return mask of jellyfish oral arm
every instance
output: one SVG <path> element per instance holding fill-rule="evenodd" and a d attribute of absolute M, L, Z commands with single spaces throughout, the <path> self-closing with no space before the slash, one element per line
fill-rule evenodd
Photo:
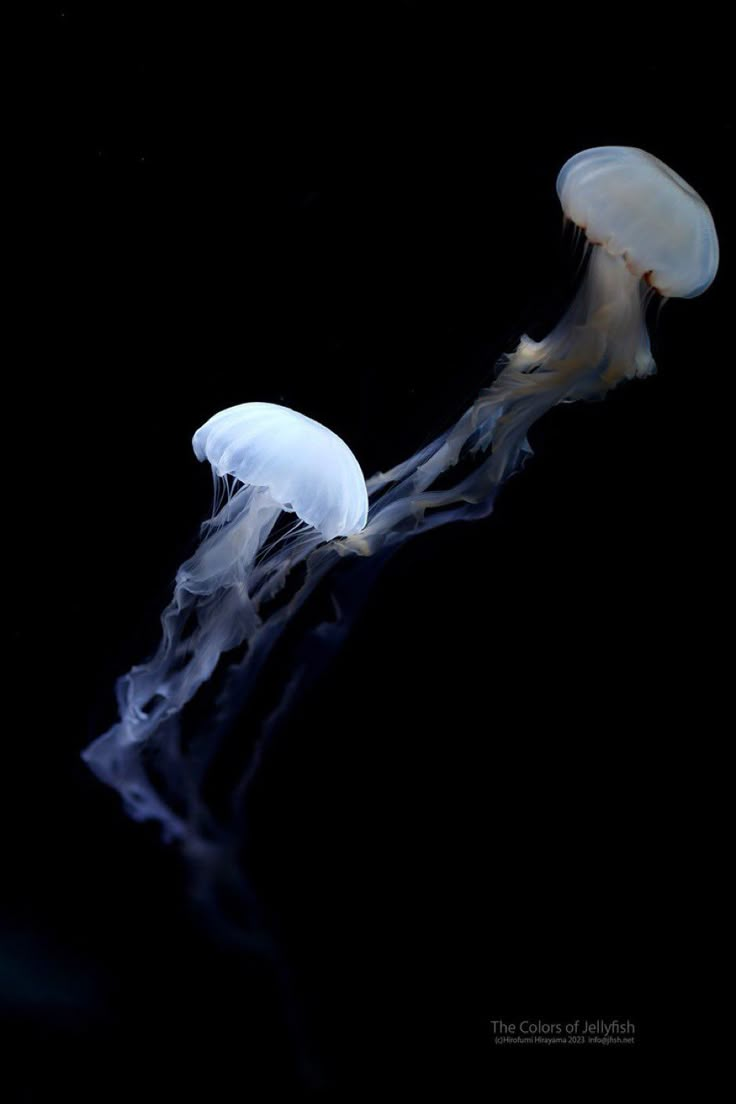
<path fill-rule="evenodd" d="M 650 375 L 656 370 L 645 322 L 645 310 L 653 291 L 628 268 L 624 256 L 613 256 L 600 247 L 593 246 L 582 283 L 568 311 L 550 334 L 540 342 L 534 342 L 525 335 L 508 361 L 507 370 L 519 377 L 519 386 L 536 389 L 536 383 L 524 383 L 522 377 L 543 372 L 559 393 L 559 401 L 571 401 L 604 393 L 625 379 Z"/>
<path fill-rule="evenodd" d="M 553 331 L 539 343 L 524 335 L 515 351 L 500 361 L 496 378 L 452 429 L 404 463 L 367 481 L 373 503 L 362 541 L 400 542 L 407 529 L 422 530 L 453 520 L 476 518 L 492 511 L 497 490 L 532 451 L 526 435 L 534 423 L 555 404 L 600 396 L 624 379 L 649 375 L 655 370 L 643 313 L 651 290 L 627 268 L 625 261 L 593 246 L 585 278 L 571 306 Z M 434 482 L 452 468 L 467 450 L 479 458 L 477 469 L 445 490 L 432 490 Z"/>
<path fill-rule="evenodd" d="M 282 510 L 282 506 L 276 502 L 265 487 L 241 486 L 233 496 L 229 497 L 219 512 L 203 528 L 206 537 L 195 554 L 181 566 L 177 574 L 177 586 L 185 592 L 207 594 L 219 587 L 245 579 L 259 552 L 267 540 Z"/>

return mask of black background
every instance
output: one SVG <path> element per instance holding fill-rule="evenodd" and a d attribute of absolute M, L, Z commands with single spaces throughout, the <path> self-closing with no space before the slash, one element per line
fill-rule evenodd
<path fill-rule="evenodd" d="M 717 730 L 711 696 L 723 569 L 718 414 L 728 400 L 730 142 L 718 26 L 704 18 L 698 33 L 620 10 L 613 16 L 401 4 L 280 7 L 237 17 L 194 8 L 58 8 L 39 24 L 33 125 L 34 179 L 17 214 L 25 245 L 15 281 L 21 337 L 11 366 L 10 466 L 18 495 L 10 536 L 8 742 L 21 767 L 7 794 L 3 967 L 4 1069 L 16 1071 L 9 1099 L 41 1100 L 62 1089 L 81 1099 L 245 1098 L 251 1090 L 451 1090 L 468 1099 L 535 1073 L 606 1083 L 674 1040 L 671 1063 L 690 1045 L 675 1023 L 682 996 L 682 917 L 695 885 L 694 803 Z M 385 569 L 347 645 L 271 745 L 251 807 L 251 872 L 290 962 L 298 1044 L 272 971 L 212 937 L 188 904 L 185 870 L 152 826 L 134 825 L 77 759 L 81 748 L 113 721 L 113 680 L 153 648 L 171 580 L 209 507 L 210 479 L 190 454 L 191 432 L 219 408 L 253 399 L 284 403 L 327 423 L 350 444 L 367 473 L 397 462 L 457 417 L 525 330 L 539 339 L 559 317 L 575 283 L 575 262 L 553 189 L 559 167 L 580 148 L 611 143 L 641 146 L 671 164 L 712 206 L 724 253 L 719 281 L 698 301 L 669 303 L 651 319 L 657 376 L 622 387 L 603 402 L 556 408 L 531 433 L 536 456 L 505 489 L 491 520 L 439 530 L 408 545 Z M 491 1039 L 490 1020 L 567 1020 L 632 1019 L 638 1033 L 634 1048 L 500 1049 Z"/>

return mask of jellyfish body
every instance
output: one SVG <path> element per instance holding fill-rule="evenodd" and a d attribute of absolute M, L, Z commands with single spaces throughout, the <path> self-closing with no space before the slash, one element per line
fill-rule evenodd
<path fill-rule="evenodd" d="M 425 453 L 420 466 L 410 461 L 385 476 L 368 482 L 374 492 L 397 475 L 408 476 L 414 466 L 423 484 L 456 461 L 467 446 L 476 454 L 490 453 L 479 469 L 454 489 L 469 503 L 477 502 L 473 516 L 492 505 L 497 487 L 529 454 L 527 430 L 545 411 L 557 403 L 601 396 L 624 380 L 647 376 L 655 370 L 645 319 L 647 302 L 653 294 L 691 298 L 705 291 L 718 269 L 718 241 L 711 213 L 699 195 L 673 170 L 646 152 L 631 147 L 598 147 L 577 154 L 563 166 L 556 185 L 565 216 L 586 233 L 590 249 L 582 282 L 568 311 L 550 334 L 538 342 L 523 334 L 515 351 L 499 361 L 497 378 L 453 429 Z M 413 510 L 452 506 L 453 492 L 421 494 L 413 503 Z"/>
<path fill-rule="evenodd" d="M 338 436 L 319 423 L 295 411 L 268 403 L 247 403 L 219 412 L 199 429 L 192 440 L 196 457 L 210 462 L 215 483 L 215 504 L 212 518 L 203 525 L 203 538 L 196 552 L 178 570 L 173 599 L 162 615 L 162 642 L 150 661 L 134 668 L 117 683 L 119 722 L 85 751 L 84 759 L 100 777 L 120 790 L 132 815 L 162 819 L 169 835 L 187 835 L 186 825 L 166 807 L 149 783 L 134 746 L 150 743 L 181 711 L 216 668 L 222 653 L 256 637 L 262 627 L 259 606 L 278 592 L 290 567 L 320 547 L 359 531 L 365 525 L 368 505 L 365 481 L 354 454 Z M 270 541 L 272 530 L 282 511 L 296 514 L 297 522 L 280 540 Z"/>
<path fill-rule="evenodd" d="M 654 291 L 665 297 L 691 298 L 705 291 L 715 277 L 718 265 L 718 241 L 711 213 L 701 197 L 677 174 L 654 156 L 631 147 L 598 147 L 578 153 L 564 165 L 557 179 L 557 190 L 564 213 L 588 238 L 590 253 L 584 279 L 570 309 L 550 335 L 538 344 L 525 335 L 505 368 L 508 380 L 542 371 L 548 388 L 557 392 L 557 401 L 571 400 L 606 391 L 626 378 L 644 377 L 655 371 L 645 319 L 647 301 Z M 540 376 L 538 392 L 544 391 Z"/>
<path fill-rule="evenodd" d="M 246 403 L 215 414 L 193 437 L 195 454 L 211 463 L 216 486 L 215 506 L 198 551 L 178 571 L 174 596 L 162 618 L 163 638 L 155 657 L 118 681 L 119 722 L 87 749 L 85 759 L 98 775 L 121 793 L 134 817 L 159 819 L 168 835 L 188 842 L 191 854 L 213 830 L 202 783 L 205 746 L 211 754 L 251 693 L 276 642 L 321 581 L 340 564 L 334 619 L 313 629 L 273 718 L 282 716 L 295 693 L 341 640 L 378 563 L 412 536 L 451 521 L 481 517 L 492 512 L 498 490 L 531 452 L 527 435 L 532 425 L 555 404 L 600 396 L 623 381 L 655 371 L 644 314 L 651 295 L 694 297 L 710 286 L 718 267 L 718 243 L 711 213 L 697 193 L 666 165 L 639 149 L 603 146 L 576 155 L 563 166 L 556 185 L 565 215 L 588 235 L 587 267 L 570 308 L 548 336 L 537 342 L 524 334 L 514 352 L 500 359 L 492 380 L 454 425 L 400 464 L 365 481 L 353 453 L 330 430 L 295 412 L 261 403 Z M 206 720 L 195 757 L 179 742 L 178 715 L 224 654 L 246 641 L 246 654 L 231 663 L 213 716 Z M 281 511 L 293 511 L 301 521 L 278 542 L 270 536 Z M 241 804 L 259 757 L 255 753 L 251 766 L 232 786 Z M 147 768 L 152 757 L 170 793 L 164 795 Z M 284 596 L 284 582 L 298 565 L 305 569 L 297 584 Z M 461 459 L 467 462 L 453 481 L 452 470 Z"/>

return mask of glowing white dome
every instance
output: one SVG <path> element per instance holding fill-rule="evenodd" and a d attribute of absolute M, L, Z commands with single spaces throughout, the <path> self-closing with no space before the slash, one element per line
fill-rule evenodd
<path fill-rule="evenodd" d="M 557 178 L 557 191 L 565 214 L 585 232 L 590 241 L 601 246 L 613 256 L 622 256 L 634 275 L 644 278 L 664 296 L 689 298 L 699 295 L 711 284 L 717 271 L 719 258 L 718 240 L 710 210 L 697 193 L 676 173 L 657 158 L 639 149 L 628 147 L 606 146 L 581 151 L 566 162 Z"/>
<path fill-rule="evenodd" d="M 192 443 L 198 460 L 207 459 L 218 476 L 232 475 L 245 484 L 266 488 L 273 499 L 286 510 L 292 511 L 328 539 L 361 531 L 366 524 L 368 504 L 364 475 L 353 453 L 340 437 L 321 424 L 295 411 L 275 404 L 252 402 L 225 409 L 208 420 L 195 434 Z"/>

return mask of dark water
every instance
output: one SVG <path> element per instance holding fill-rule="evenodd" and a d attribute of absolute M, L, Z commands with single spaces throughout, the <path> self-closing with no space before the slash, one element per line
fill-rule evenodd
<path fill-rule="evenodd" d="M 603 1082 L 653 1055 L 662 1040 L 686 1050 L 678 960 L 685 906 L 695 893 L 694 808 L 716 746 L 717 627 L 723 602 L 723 437 L 715 430 L 733 389 L 724 337 L 730 316 L 730 189 L 724 152 L 734 135 L 724 104 L 726 75 L 708 38 L 640 24 L 631 41 L 517 13 L 501 25 L 479 8 L 466 18 L 399 3 L 372 10 L 217 17 L 204 9 L 154 16 L 143 6 L 96 14 L 71 5 L 37 30 L 44 73 L 27 246 L 17 279 L 23 341 L 9 369 L 10 474 L 19 498 L 11 518 L 5 742 L 13 761 L 6 780 L 0 990 L 4 1023 L 0 1043 L 12 1100 L 47 1100 L 60 1091 L 84 1100 L 237 1099 L 272 1091 L 439 1089 L 469 1099 L 536 1073 Z M 151 827 L 132 824 L 78 760 L 79 750 L 113 720 L 113 679 L 152 649 L 171 580 L 209 506 L 209 478 L 190 455 L 190 433 L 218 408 L 252 399 L 282 402 L 329 424 L 352 446 L 366 473 L 394 464 L 457 417 L 525 329 L 539 339 L 563 310 L 576 275 L 553 187 L 560 165 L 578 149 L 610 142 L 644 147 L 670 164 L 707 198 L 722 237 L 722 276 L 701 300 L 668 303 L 652 332 L 658 375 L 621 388 L 602 403 L 557 408 L 532 433 L 536 456 L 504 490 L 492 519 L 420 537 L 388 564 L 344 651 L 299 704 L 269 750 L 250 807 L 247 868 L 288 967 L 288 983 L 251 938 L 229 943 L 190 906 L 187 870 Z M 491 1021 L 632 1020 L 635 1045 L 569 1051 L 493 1044 Z"/>

